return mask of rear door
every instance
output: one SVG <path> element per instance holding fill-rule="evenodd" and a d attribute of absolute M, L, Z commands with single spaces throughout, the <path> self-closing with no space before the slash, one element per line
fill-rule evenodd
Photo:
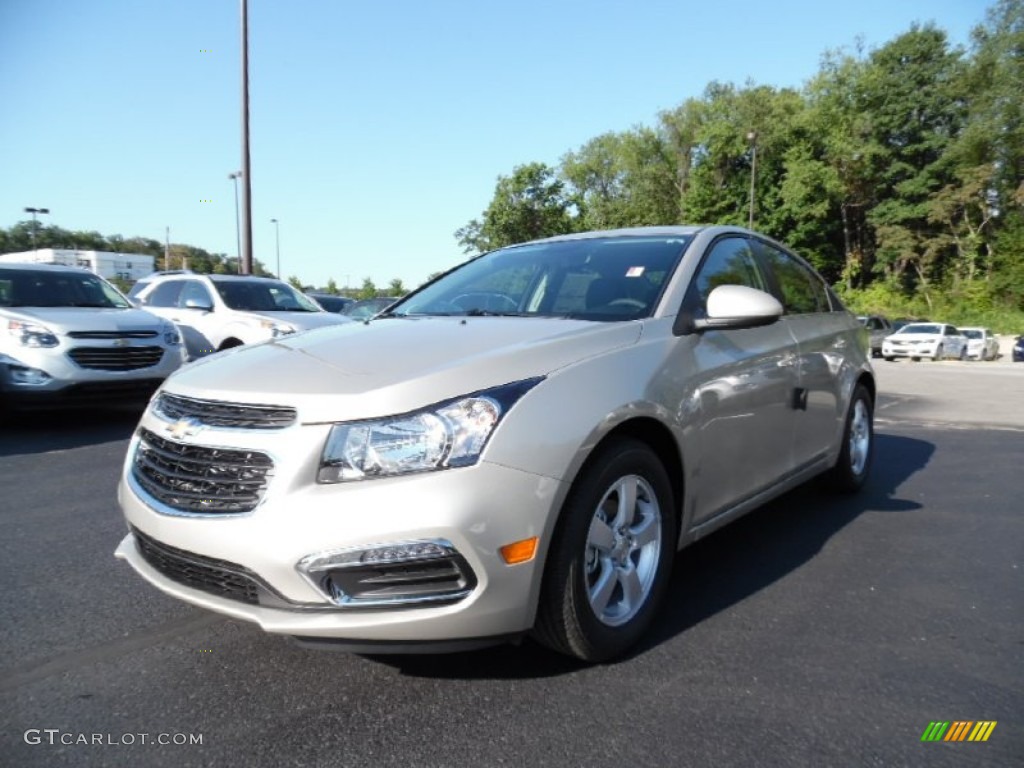
<path fill-rule="evenodd" d="M 845 359 L 856 348 L 860 331 L 846 311 L 834 311 L 828 292 L 821 278 L 797 257 L 769 243 L 758 241 L 760 253 L 774 286 L 775 294 L 785 308 L 785 314 L 779 321 L 796 340 L 798 347 L 797 384 L 791 401 L 795 420 L 795 433 L 793 453 L 794 468 L 800 468 L 828 454 L 839 438 L 845 416 L 841 380 Z"/>

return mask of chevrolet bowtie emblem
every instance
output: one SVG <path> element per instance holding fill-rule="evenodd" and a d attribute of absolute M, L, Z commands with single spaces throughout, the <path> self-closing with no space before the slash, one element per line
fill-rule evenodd
<path fill-rule="evenodd" d="M 126 347 L 131 345 L 131 341 L 126 338 L 119 338 L 113 341 L 113 345 L 116 347 Z"/>
<path fill-rule="evenodd" d="M 178 420 L 168 425 L 165 429 L 173 438 L 178 439 L 195 435 L 204 428 L 204 424 L 197 419 L 192 417 L 186 417 Z"/>

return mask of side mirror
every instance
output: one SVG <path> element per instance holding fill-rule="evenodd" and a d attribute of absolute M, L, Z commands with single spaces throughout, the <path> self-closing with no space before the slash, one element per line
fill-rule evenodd
<path fill-rule="evenodd" d="M 212 304 L 202 300 L 193 298 L 190 298 L 185 300 L 185 308 L 193 309 L 197 309 L 209 312 L 214 310 Z"/>
<path fill-rule="evenodd" d="M 784 310 L 780 302 L 773 296 L 761 290 L 739 285 L 722 285 L 712 290 L 707 299 L 707 317 L 692 320 L 694 331 L 731 329 L 735 330 L 765 326 L 775 322 L 783 315 Z"/>

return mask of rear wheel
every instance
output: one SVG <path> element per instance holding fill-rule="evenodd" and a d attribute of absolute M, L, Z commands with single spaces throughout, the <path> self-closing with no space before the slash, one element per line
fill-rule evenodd
<path fill-rule="evenodd" d="M 869 392 L 863 384 L 858 384 L 855 388 L 848 410 L 840 455 L 828 476 L 829 483 L 837 491 L 848 493 L 857 492 L 864 484 L 868 476 L 873 455 L 873 402 Z"/>
<path fill-rule="evenodd" d="M 942 345 L 939 345 L 937 348 L 933 357 L 933 361 L 939 361 L 943 359 L 944 355 L 944 350 Z"/>
<path fill-rule="evenodd" d="M 961 347 L 959 358 L 962 361 L 966 361 L 968 357 L 966 347 Z"/>
<path fill-rule="evenodd" d="M 548 555 L 534 635 L 541 643 L 559 652 L 590 662 L 603 662 L 622 654 L 640 638 L 653 618 L 664 593 L 671 569 L 676 543 L 676 519 L 670 482 L 662 462 L 646 444 L 630 439 L 609 442 L 587 466 L 567 499 Z"/>

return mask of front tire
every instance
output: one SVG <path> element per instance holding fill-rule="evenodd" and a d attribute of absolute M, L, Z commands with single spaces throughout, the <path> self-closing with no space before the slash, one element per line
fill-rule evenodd
<path fill-rule="evenodd" d="M 874 439 L 873 426 L 873 401 L 867 388 L 862 384 L 857 384 L 848 409 L 839 458 L 829 473 L 828 480 L 834 490 L 844 493 L 853 493 L 859 491 L 867 480 L 873 456 Z"/>
<path fill-rule="evenodd" d="M 618 656 L 636 643 L 650 624 L 663 597 L 671 571 L 677 536 L 675 506 L 669 477 L 659 458 L 645 443 L 624 438 L 606 444 L 582 472 L 565 503 L 548 556 L 534 633 L 537 640 L 555 651 L 590 662 L 605 662 Z"/>

